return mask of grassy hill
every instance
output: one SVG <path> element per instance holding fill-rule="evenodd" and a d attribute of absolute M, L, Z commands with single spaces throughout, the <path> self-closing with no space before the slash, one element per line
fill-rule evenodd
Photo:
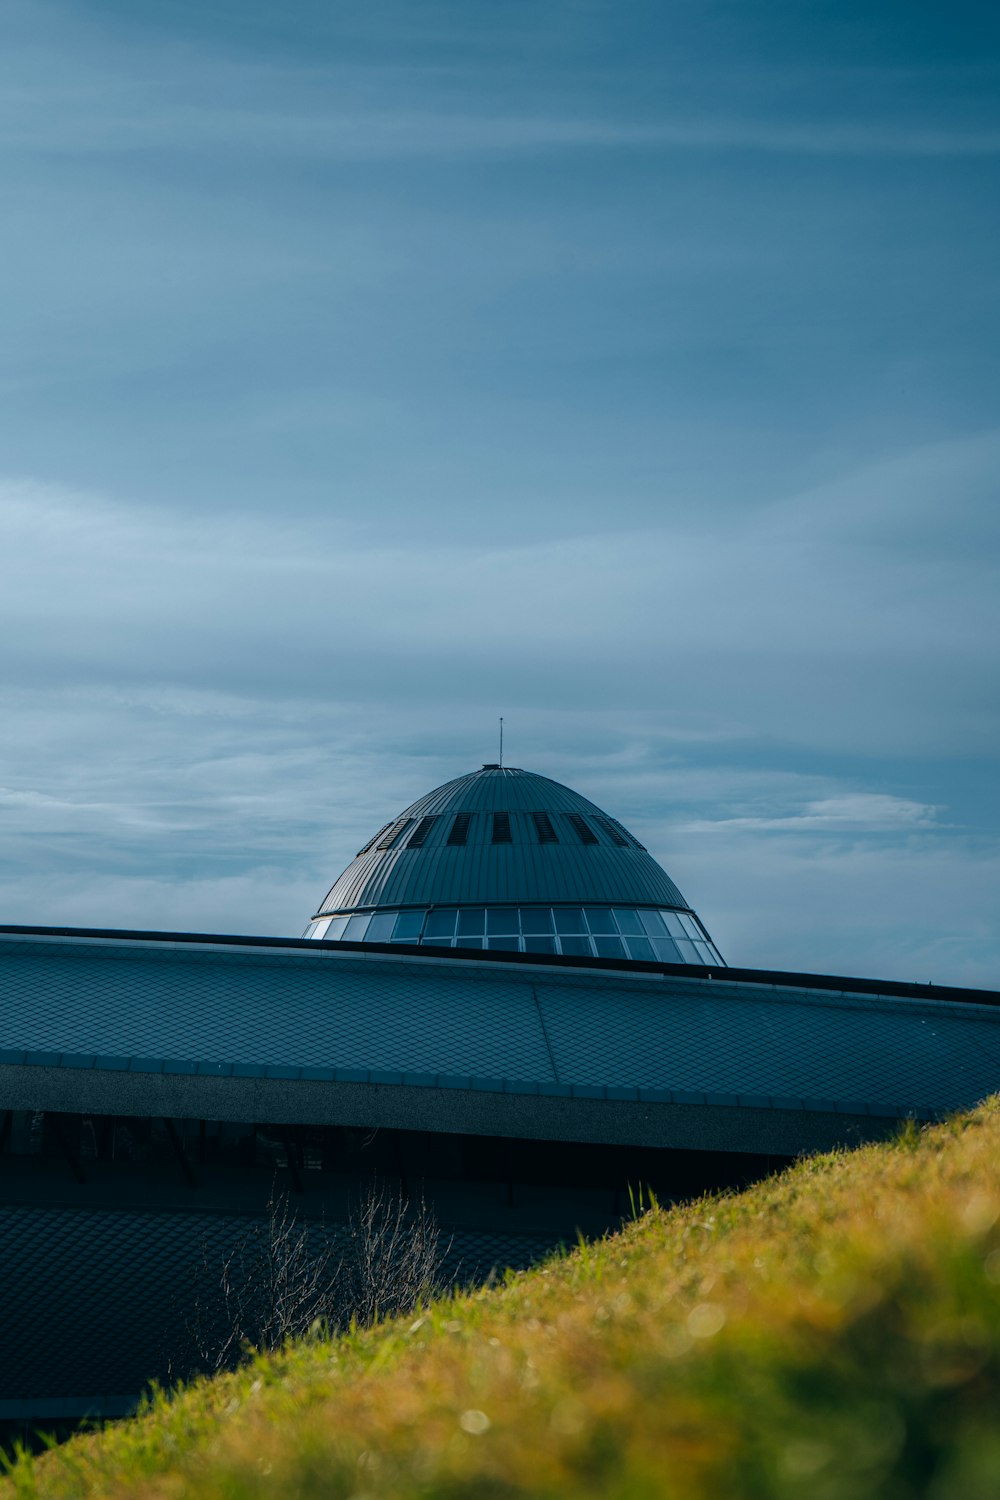
<path fill-rule="evenodd" d="M 646 1214 L 619 1234 L 482 1293 L 439 1302 L 418 1315 L 331 1342 L 313 1341 L 157 1402 L 147 1414 L 17 1465 L 0 1493 L 24 1497 L 127 1496 L 243 1500 L 258 1496 L 507 1500 L 520 1496 L 643 1500 L 647 1497 L 807 1497 L 811 1500 L 995 1499 L 1000 1492 L 1000 1107 L 995 1101 L 942 1127 L 906 1131 L 892 1144 L 814 1158 L 746 1192 Z"/>

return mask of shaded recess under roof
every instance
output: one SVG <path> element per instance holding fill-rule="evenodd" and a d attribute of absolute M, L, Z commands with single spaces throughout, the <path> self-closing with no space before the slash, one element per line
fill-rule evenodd
<path fill-rule="evenodd" d="M 669 910 L 690 913 L 691 908 L 674 882 L 634 836 L 615 819 L 575 791 L 547 777 L 516 768 L 488 765 L 431 791 L 391 820 L 360 852 L 330 889 L 314 917 L 390 910 L 540 905 L 548 908 L 571 905 L 623 908 Z M 706 956 L 718 963 L 717 952 Z"/>

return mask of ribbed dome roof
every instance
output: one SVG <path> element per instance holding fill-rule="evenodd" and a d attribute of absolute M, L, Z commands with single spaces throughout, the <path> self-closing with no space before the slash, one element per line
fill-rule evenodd
<path fill-rule="evenodd" d="M 329 890 L 317 915 L 362 909 L 478 903 L 607 903 L 689 909 L 679 890 L 633 835 L 586 798 L 554 780 L 521 769 L 486 765 L 481 770 L 448 782 L 413 803 L 375 835 Z"/>

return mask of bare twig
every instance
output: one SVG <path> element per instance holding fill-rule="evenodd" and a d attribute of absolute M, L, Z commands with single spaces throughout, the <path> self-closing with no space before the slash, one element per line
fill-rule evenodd
<path fill-rule="evenodd" d="M 250 1351 L 268 1351 L 319 1330 L 368 1325 L 407 1310 L 428 1299 L 437 1288 L 444 1251 L 435 1218 L 423 1199 L 413 1206 L 381 1185 L 375 1185 L 352 1211 L 345 1226 L 331 1232 L 325 1225 L 304 1226 L 291 1208 L 286 1195 L 272 1195 L 266 1218 L 243 1235 L 221 1262 L 206 1258 L 188 1327 L 201 1369 L 215 1370 L 235 1367 Z"/>

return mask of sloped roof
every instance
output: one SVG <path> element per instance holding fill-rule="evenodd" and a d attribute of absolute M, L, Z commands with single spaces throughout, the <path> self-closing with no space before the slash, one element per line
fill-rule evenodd
<path fill-rule="evenodd" d="M 0 1107 L 73 1108 L 53 1101 L 54 1078 L 62 1097 L 102 1098 L 109 1112 L 140 1112 L 145 1090 L 168 1088 L 181 1114 L 182 1080 L 212 1082 L 212 1096 L 196 1106 L 205 1117 L 220 1118 L 228 1089 L 245 1080 L 258 1111 L 266 1108 L 264 1081 L 283 1081 L 282 1109 L 340 1109 L 355 1095 L 369 1112 L 392 1093 L 397 1120 L 428 1093 L 507 1096 L 504 1133 L 532 1135 L 517 1099 L 586 1100 L 648 1105 L 738 1105 L 760 1111 L 795 1109 L 887 1115 L 934 1113 L 969 1106 L 1000 1087 L 1000 1007 L 987 991 L 957 1003 L 943 991 L 889 984 L 882 993 L 871 982 L 757 975 L 747 971 L 679 972 L 676 966 L 509 962 L 487 953 L 473 959 L 309 943 L 140 936 L 51 935 L 10 931 L 0 936 Z M 564 1120 L 562 1138 L 584 1138 L 603 1115 L 590 1113 L 587 1124 Z M 336 1105 L 292 1085 L 336 1085 Z M 45 1074 L 47 1094 L 30 1105 L 31 1077 Z M 639 1109 L 628 1128 L 653 1117 Z"/>
<path fill-rule="evenodd" d="M 679 889 L 641 844 L 620 823 L 577 792 L 542 775 L 515 768 L 486 766 L 435 789 L 399 813 L 358 855 L 328 891 L 317 914 L 362 908 L 477 903 L 610 903 L 690 909 Z M 451 842 L 456 816 L 469 815 L 462 844 Z M 495 842 L 494 814 L 507 814 L 504 830 L 510 841 Z M 536 815 L 548 817 L 552 839 L 542 840 Z"/>

